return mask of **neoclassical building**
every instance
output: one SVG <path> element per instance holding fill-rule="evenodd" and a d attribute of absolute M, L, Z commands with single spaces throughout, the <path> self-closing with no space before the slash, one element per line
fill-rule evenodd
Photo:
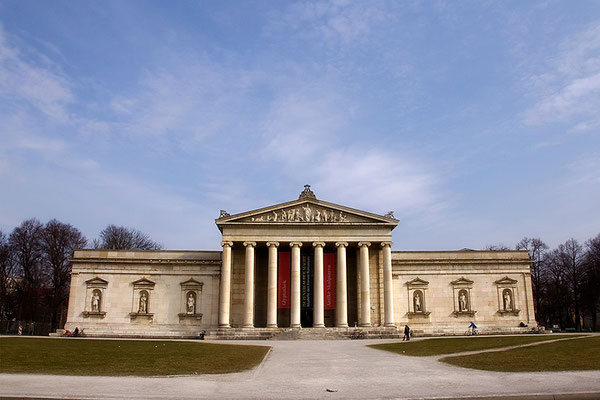
<path fill-rule="evenodd" d="M 142 251 L 76 250 L 73 259 L 67 329 L 83 328 L 88 335 L 115 336 L 193 337 L 204 331 L 218 337 L 268 337 L 292 330 L 311 328 L 332 335 L 359 329 L 390 334 L 407 324 L 418 334 L 463 334 L 472 320 L 485 332 L 516 332 L 535 326 L 528 253 L 524 251 L 391 251 L 392 232 L 399 222 L 392 213 L 379 215 L 319 200 L 307 184 L 297 200 L 233 215 L 223 211 L 215 222 L 222 235 L 222 251 Z"/>

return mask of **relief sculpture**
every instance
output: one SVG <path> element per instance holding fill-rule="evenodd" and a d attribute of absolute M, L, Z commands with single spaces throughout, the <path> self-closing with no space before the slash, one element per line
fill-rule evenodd
<path fill-rule="evenodd" d="M 337 211 L 314 207 L 306 205 L 285 210 L 276 210 L 269 213 L 249 218 L 251 222 L 338 222 L 345 223 L 349 222 L 348 217 L 341 211 L 337 212 Z"/>

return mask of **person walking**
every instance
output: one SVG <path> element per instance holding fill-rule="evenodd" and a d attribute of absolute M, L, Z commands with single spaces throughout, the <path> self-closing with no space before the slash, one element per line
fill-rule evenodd
<path fill-rule="evenodd" d="M 405 325 L 404 330 L 403 342 L 404 341 L 410 341 L 410 329 L 408 325 Z"/>

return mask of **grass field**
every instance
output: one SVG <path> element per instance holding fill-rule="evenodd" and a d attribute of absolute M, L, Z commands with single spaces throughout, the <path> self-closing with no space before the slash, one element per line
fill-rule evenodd
<path fill-rule="evenodd" d="M 470 351 L 484 350 L 488 349 L 519 345 L 549 340 L 557 339 L 563 337 L 575 337 L 572 335 L 538 335 L 534 336 L 507 336 L 485 337 L 447 338 L 434 338 L 410 342 L 404 342 L 370 345 L 372 348 L 389 351 L 409 356 L 429 356 L 449 354 Z"/>
<path fill-rule="evenodd" d="M 492 371 L 515 372 L 584 370 L 600 370 L 600 336 L 590 337 L 542 344 L 534 346 L 502 351 L 490 352 L 465 356 L 453 356 L 442 358 L 441 361 L 457 366 L 468 368 Z"/>
<path fill-rule="evenodd" d="M 3 337 L 0 341 L 0 372 L 7 373 L 57 374 L 66 375 L 138 376 L 205 374 L 219 374 L 237 372 L 249 369 L 259 364 L 268 352 L 269 346 L 255 346 L 216 344 L 197 342 L 125 340 L 54 339 Z"/>

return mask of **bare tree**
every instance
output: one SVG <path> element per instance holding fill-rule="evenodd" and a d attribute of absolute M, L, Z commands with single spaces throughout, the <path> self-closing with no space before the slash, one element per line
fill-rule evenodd
<path fill-rule="evenodd" d="M 59 316 L 66 303 L 68 296 L 71 266 L 69 259 L 73 254 L 74 249 L 86 247 L 87 241 L 80 231 L 71 225 L 63 223 L 53 219 L 46 224 L 41 232 L 41 246 L 43 254 L 43 259 L 49 287 L 48 302 L 50 307 L 52 330 L 57 329 Z"/>
<path fill-rule="evenodd" d="M 158 250 L 162 249 L 162 245 L 152 240 L 149 235 L 133 228 L 129 228 L 110 224 L 104 230 L 100 232 L 99 239 L 94 240 L 93 245 L 94 248 L 110 249 L 117 250 Z"/>
<path fill-rule="evenodd" d="M 0 320 L 6 320 L 13 311 L 10 303 L 12 303 L 9 294 L 11 287 L 14 286 L 14 273 L 15 265 L 13 262 L 9 244 L 8 238 L 4 232 L 0 231 Z"/>
<path fill-rule="evenodd" d="M 531 273 L 534 301 L 535 299 L 535 311 L 540 321 L 546 314 L 542 310 L 542 305 L 544 297 L 544 261 L 546 253 L 549 248 L 540 238 L 529 238 L 525 237 L 516 244 L 516 250 L 527 250 L 532 261 L 531 264 Z"/>
<path fill-rule="evenodd" d="M 489 244 L 485 246 L 484 250 L 493 251 L 504 251 L 511 250 L 509 247 L 501 243 L 497 243 L 499 244 Z"/>
<path fill-rule="evenodd" d="M 592 328 L 597 331 L 598 327 L 598 323 L 597 318 L 600 307 L 600 233 L 594 238 L 589 240 L 585 243 L 586 249 L 584 259 L 586 278 L 585 276 L 584 293 L 584 300 L 591 315 L 592 321 Z"/>
<path fill-rule="evenodd" d="M 558 245 L 559 261 L 565 273 L 566 282 L 569 288 L 572 302 L 572 316 L 577 330 L 581 330 L 581 297 L 582 285 L 585 278 L 585 272 L 583 258 L 583 247 L 573 238 L 566 241 L 565 243 Z"/>
<path fill-rule="evenodd" d="M 18 278 L 17 282 L 19 311 L 18 312 L 18 317 L 32 320 L 36 320 L 38 307 L 40 303 L 40 293 L 39 289 L 42 283 L 41 268 L 41 261 L 42 253 L 40 239 L 40 233 L 43 228 L 42 224 L 36 219 L 29 219 L 22 222 L 22 224 L 14 229 L 9 238 L 9 243 L 16 265 Z"/>

